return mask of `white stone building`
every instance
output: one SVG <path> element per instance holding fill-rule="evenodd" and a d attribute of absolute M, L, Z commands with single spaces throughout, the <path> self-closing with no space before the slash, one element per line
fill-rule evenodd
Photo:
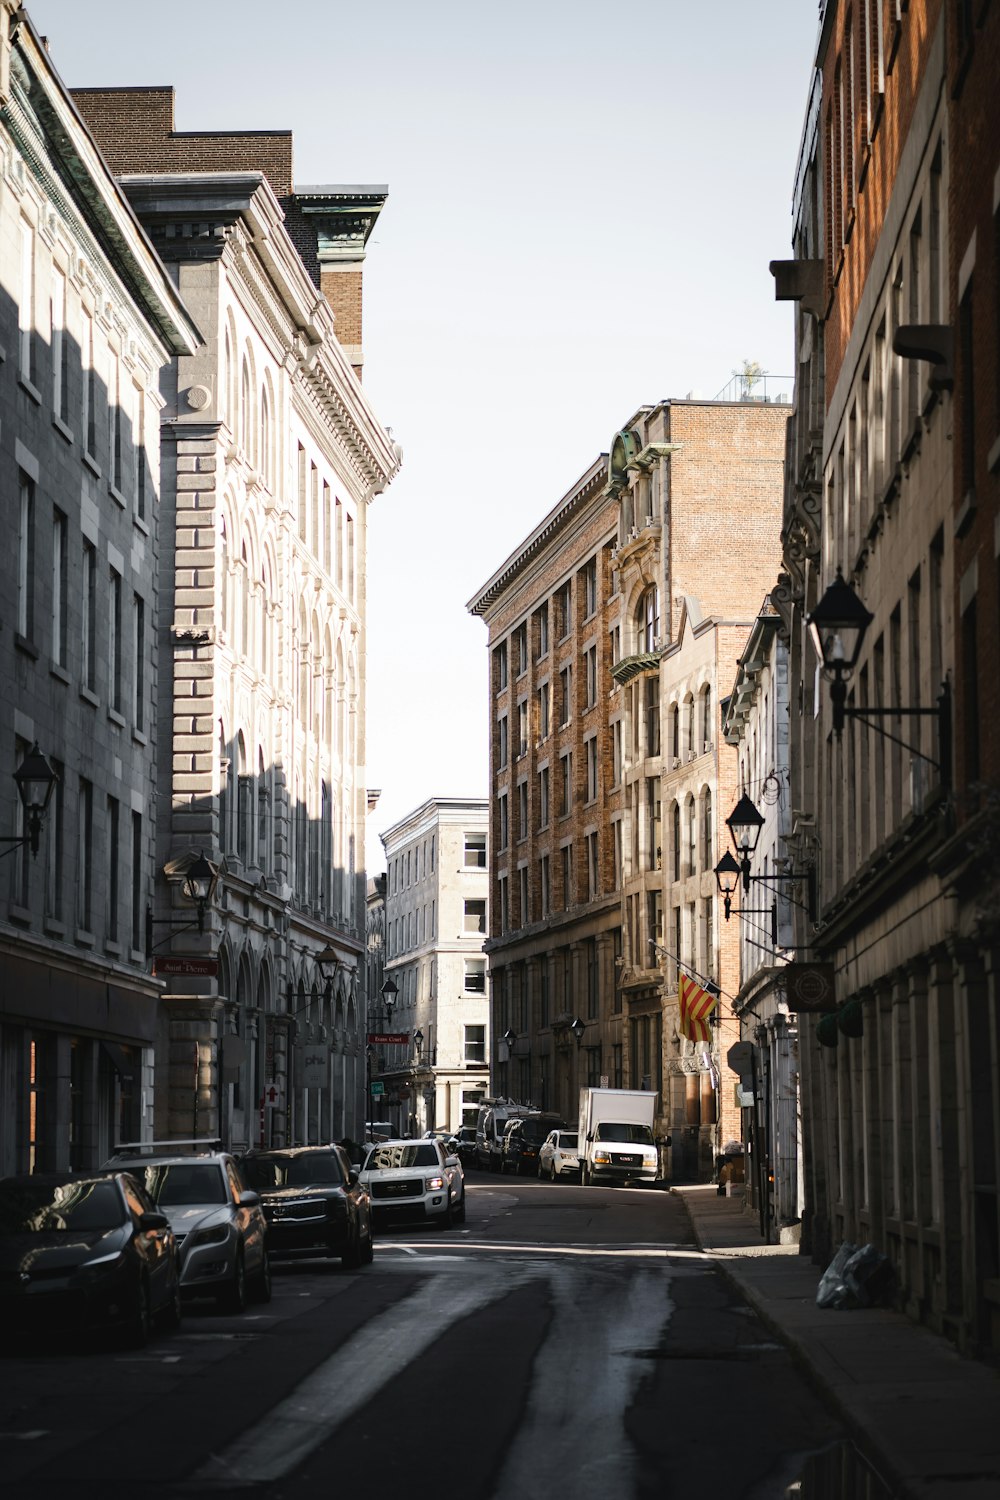
<path fill-rule="evenodd" d="M 401 1129 L 419 1133 L 432 1128 L 456 1129 L 475 1121 L 476 1107 L 488 1091 L 490 1046 L 487 964 L 482 948 L 488 931 L 489 873 L 487 859 L 488 804 L 485 799 L 431 798 L 381 835 L 386 857 L 385 972 L 398 989 L 389 1032 L 408 1033 L 409 1043 L 378 1050 L 372 1076 L 384 1078 L 390 1118 Z"/>

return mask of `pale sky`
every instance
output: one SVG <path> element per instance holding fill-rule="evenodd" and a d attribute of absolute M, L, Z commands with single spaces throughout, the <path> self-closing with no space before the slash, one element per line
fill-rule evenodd
<path fill-rule="evenodd" d="M 67 86 L 175 85 L 177 129 L 292 129 L 295 183 L 386 183 L 390 196 L 369 245 L 365 269 L 365 387 L 380 419 L 404 447 L 403 471 L 369 512 L 368 786 L 383 789 L 367 839 L 370 874 L 385 867 L 377 835 L 429 797 L 487 795 L 486 630 L 464 606 L 641 406 L 671 396 L 716 396 L 747 357 L 775 376 L 792 374 L 791 305 L 775 303 L 768 263 L 790 254 L 791 191 L 817 34 L 817 0 L 618 0 L 506 0 L 499 6 L 476 0 L 211 0 L 165 9 L 149 0 L 28 0 L 28 10 Z"/>

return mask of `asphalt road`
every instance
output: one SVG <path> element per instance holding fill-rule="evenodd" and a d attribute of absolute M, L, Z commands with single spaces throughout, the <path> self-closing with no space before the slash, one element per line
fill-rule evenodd
<path fill-rule="evenodd" d="M 157 1334 L 142 1353 L 102 1348 L 0 1356 L 0 1492 L 40 1500 L 142 1493 L 166 1500 L 205 1500 L 222 1495 L 287 1500 L 349 1495 L 455 1496 L 465 1500 L 665 1500 L 702 1495 L 760 1500 L 821 1492 L 816 1468 L 838 1463 L 840 1429 L 791 1360 L 693 1244 L 682 1205 L 667 1193 L 645 1189 L 600 1189 L 469 1174 L 467 1224 L 448 1232 L 426 1228 L 389 1230 L 377 1240 L 375 1266 L 354 1273 L 318 1260 L 277 1265 L 272 1303 L 232 1318 L 195 1303 L 176 1334 Z"/>

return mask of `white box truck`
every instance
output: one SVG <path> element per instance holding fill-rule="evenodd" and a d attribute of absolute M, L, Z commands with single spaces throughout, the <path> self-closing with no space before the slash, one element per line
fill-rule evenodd
<path fill-rule="evenodd" d="M 642 1182 L 654 1183 L 657 1179 L 659 1154 L 652 1131 L 657 1095 L 651 1091 L 596 1088 L 587 1087 L 580 1090 L 578 1150 L 583 1184 Z"/>

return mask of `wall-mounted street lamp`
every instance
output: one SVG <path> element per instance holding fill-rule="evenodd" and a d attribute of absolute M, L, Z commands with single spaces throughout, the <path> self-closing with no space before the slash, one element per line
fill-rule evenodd
<path fill-rule="evenodd" d="M 752 884 L 759 883 L 772 888 L 775 881 L 807 881 L 808 909 L 811 920 L 815 920 L 815 870 L 810 865 L 805 872 L 783 871 L 754 876 L 751 872 L 751 859 L 756 850 L 765 819 L 747 794 L 743 793 L 726 821 L 737 857 L 726 850 L 715 868 L 717 884 L 723 898 L 725 920 L 729 920 L 732 913 L 732 898 L 740 884 L 745 895 L 749 894 Z M 771 922 L 772 945 L 777 945 L 777 905 L 774 901 L 769 909 L 752 909 L 742 905 L 737 914 L 768 916 Z"/>
<path fill-rule="evenodd" d="M 328 1001 L 332 998 L 334 980 L 343 960 L 332 945 L 328 944 L 316 955 L 316 962 L 325 979 L 324 999 Z"/>
<path fill-rule="evenodd" d="M 418 1061 L 420 1060 L 424 1041 L 424 1035 L 421 1029 L 417 1028 L 413 1034 L 413 1042 L 415 1051 Z"/>
<path fill-rule="evenodd" d="M 219 867 L 205 856 L 203 850 L 199 850 L 197 855 L 193 856 L 184 873 L 181 883 L 181 890 L 184 897 L 196 907 L 196 922 L 175 926 L 173 918 L 154 919 L 151 904 L 146 907 L 146 951 L 148 957 L 154 951 L 153 938 L 153 929 L 155 925 L 169 926 L 172 930 L 164 942 L 176 933 L 190 930 L 196 926 L 199 934 L 204 934 L 207 911 L 215 899 L 220 879 Z"/>
<path fill-rule="evenodd" d="M 575 1038 L 579 1050 L 586 1030 L 586 1024 L 578 1015 L 570 1024 L 569 1029 Z"/>
<path fill-rule="evenodd" d="M 391 1016 L 392 1009 L 396 1002 L 399 992 L 398 987 L 390 974 L 385 980 L 380 992 L 387 1016 Z"/>
<path fill-rule="evenodd" d="M 502 1039 L 506 1044 L 510 1053 L 512 1055 L 514 1046 L 518 1038 L 517 1034 L 511 1027 L 504 1034 Z"/>
<path fill-rule="evenodd" d="M 834 731 L 840 737 L 846 718 L 855 718 L 938 769 L 945 790 L 951 785 L 951 690 L 948 680 L 943 681 L 935 707 L 847 707 L 847 681 L 857 665 L 865 635 L 874 617 L 867 609 L 838 567 L 836 577 L 807 619 L 812 641 L 825 675 L 829 677 Z M 871 718 L 930 716 L 937 719 L 939 748 L 937 761 L 873 722 Z"/>
<path fill-rule="evenodd" d="M 0 837 L 0 842 L 9 845 L 8 853 L 27 844 L 33 857 L 38 855 L 41 827 L 57 782 L 59 778 L 36 741 L 13 774 L 22 808 L 26 832 L 21 835 Z"/>

